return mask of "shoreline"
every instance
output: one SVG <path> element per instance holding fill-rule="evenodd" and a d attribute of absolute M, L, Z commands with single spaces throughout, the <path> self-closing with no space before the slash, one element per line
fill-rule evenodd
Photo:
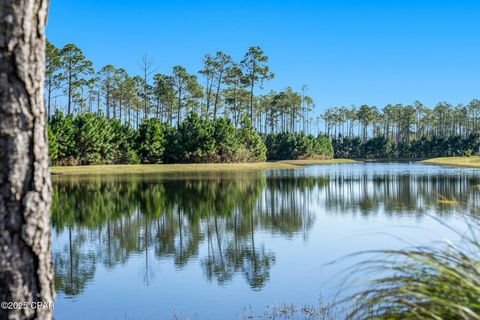
<path fill-rule="evenodd" d="M 435 158 L 419 161 L 420 163 L 427 164 L 443 166 L 457 167 L 472 168 L 476 168 L 480 169 L 480 156 L 473 156 L 469 157 L 443 157 Z"/>
<path fill-rule="evenodd" d="M 127 165 L 96 165 L 74 166 L 52 166 L 51 169 L 52 176 L 107 175 L 138 174 L 175 173 L 218 172 L 251 171 L 257 171 L 273 169 L 292 169 L 312 165 L 323 165 L 341 163 L 355 163 L 359 161 L 348 159 L 332 159 L 330 160 L 289 160 L 273 161 L 253 163 L 207 163 L 185 164 L 149 164 Z"/>
<path fill-rule="evenodd" d="M 114 164 L 102 165 L 66 166 L 52 166 L 51 169 L 52 176 L 116 175 L 170 173 L 188 173 L 225 172 L 258 171 L 274 169 L 293 169 L 311 165 L 324 165 L 342 163 L 372 162 L 409 161 L 425 164 L 454 167 L 475 168 L 480 168 L 480 156 L 473 156 L 471 157 L 443 157 L 427 159 L 347 159 L 313 160 L 286 160 L 246 163 L 204 163 L 182 164 L 146 164 L 124 165 L 112 165 Z"/>

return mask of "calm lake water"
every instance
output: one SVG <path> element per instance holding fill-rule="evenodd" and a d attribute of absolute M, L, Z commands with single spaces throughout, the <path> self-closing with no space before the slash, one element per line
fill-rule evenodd
<path fill-rule="evenodd" d="M 326 264 L 347 254 L 365 250 L 404 247 L 410 244 L 424 244 L 448 238 L 453 234 L 436 219 L 453 226 L 460 226 L 464 213 L 476 213 L 480 202 L 480 170 L 440 167 L 410 163 L 360 163 L 314 166 L 291 170 L 274 170 L 257 173 L 225 173 L 186 175 L 139 175 L 123 177 L 81 178 L 54 177 L 53 233 L 53 254 L 56 273 L 57 299 L 55 305 L 56 319 L 172 319 L 174 312 L 189 319 L 241 319 L 252 310 L 259 311 L 269 305 L 285 303 L 316 304 L 320 297 L 327 301 L 332 300 L 342 278 L 338 273 L 353 263 L 347 259 L 330 265 Z"/>

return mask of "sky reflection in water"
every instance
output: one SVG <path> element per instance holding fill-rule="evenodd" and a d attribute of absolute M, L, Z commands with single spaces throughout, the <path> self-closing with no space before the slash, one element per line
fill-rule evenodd
<path fill-rule="evenodd" d="M 480 178 L 476 170 L 439 167 L 404 163 L 361 163 L 308 167 L 292 170 L 277 170 L 258 173 L 222 173 L 195 175 L 170 175 L 74 178 L 58 177 L 54 178 L 53 241 L 57 296 L 55 311 L 58 319 L 115 319 L 170 319 L 174 312 L 196 319 L 220 319 L 241 318 L 244 307 L 259 309 L 275 303 L 315 304 L 321 294 L 327 301 L 336 292 L 338 272 L 353 262 L 342 261 L 328 267 L 324 265 L 347 254 L 364 250 L 407 246 L 395 237 L 417 244 L 448 238 L 452 234 L 431 216 L 451 225 L 460 225 L 464 213 L 476 214 L 480 195 Z"/>

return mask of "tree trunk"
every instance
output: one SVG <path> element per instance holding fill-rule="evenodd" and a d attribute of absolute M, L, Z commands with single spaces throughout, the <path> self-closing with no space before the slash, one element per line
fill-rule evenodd
<path fill-rule="evenodd" d="M 107 118 L 111 119 L 110 118 L 110 87 L 108 83 L 107 82 L 106 91 L 106 110 Z"/>
<path fill-rule="evenodd" d="M 48 82 L 48 88 L 47 90 L 48 94 L 47 103 L 48 107 L 47 118 L 49 121 L 51 117 L 51 97 L 52 89 L 51 78 Z"/>
<path fill-rule="evenodd" d="M 215 99 L 214 104 L 214 113 L 213 117 L 214 121 L 216 119 L 217 109 L 220 92 L 221 85 L 222 81 L 222 73 L 220 73 L 217 86 Z"/>
<path fill-rule="evenodd" d="M 210 98 L 212 87 L 213 78 L 207 77 L 207 81 L 206 96 L 206 117 L 208 120 L 210 105 Z"/>
<path fill-rule="evenodd" d="M 144 111 L 145 119 L 147 119 L 148 113 L 148 85 L 147 81 L 149 65 L 148 64 L 147 57 L 145 54 L 144 67 L 144 95 L 143 99 L 144 105 Z"/>
<path fill-rule="evenodd" d="M 89 90 L 88 106 L 88 112 L 90 113 L 92 110 L 92 92 L 90 91 Z M 50 106 L 48 106 L 48 111 L 47 113 L 49 118 L 50 114 Z"/>
<path fill-rule="evenodd" d="M 181 86 L 179 85 L 178 102 L 177 119 L 177 126 L 178 128 L 180 124 L 181 108 L 181 102 L 182 98 L 181 100 L 182 95 Z"/>
<path fill-rule="evenodd" d="M 97 93 L 97 113 L 100 113 L 100 90 L 98 90 Z"/>
<path fill-rule="evenodd" d="M 72 78 L 71 63 L 71 59 L 69 60 L 68 79 L 68 91 L 67 114 L 70 115 L 71 113 L 71 107 L 72 89 Z"/>
<path fill-rule="evenodd" d="M 254 80 L 253 77 L 251 81 L 250 100 L 250 119 L 252 122 L 253 124 L 253 105 L 254 89 Z"/>
<path fill-rule="evenodd" d="M 119 118 L 121 124 L 122 122 L 122 104 L 123 102 L 121 97 L 120 96 L 119 103 Z"/>
<path fill-rule="evenodd" d="M 136 129 L 140 128 L 139 127 L 139 108 L 137 105 L 136 114 Z"/>
<path fill-rule="evenodd" d="M 50 220 L 51 186 L 48 162 L 48 147 L 46 135 L 46 116 L 43 93 L 43 87 L 45 67 L 45 26 L 48 10 L 48 0 L 0 0 L 0 188 L 0 301 L 9 302 L 52 302 L 54 298 L 53 269 L 51 258 L 51 229 Z M 52 319 L 53 308 L 30 308 L 0 309 L 0 319 Z"/>

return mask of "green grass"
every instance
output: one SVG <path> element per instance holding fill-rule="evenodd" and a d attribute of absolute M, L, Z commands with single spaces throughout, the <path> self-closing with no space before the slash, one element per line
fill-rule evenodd
<path fill-rule="evenodd" d="M 352 274 L 364 279 L 372 277 L 363 288 L 341 302 L 349 305 L 353 303 L 353 307 L 347 318 L 363 320 L 376 319 L 423 319 L 446 320 L 454 319 L 473 320 L 480 320 L 480 241 L 478 237 L 480 233 L 479 221 L 473 220 L 468 222 L 469 232 L 463 232 L 444 225 L 462 238 L 455 244 L 447 240 L 441 245 L 423 246 L 400 250 L 373 251 L 368 253 L 381 254 L 375 258 L 366 257 L 365 261 L 355 266 Z"/>
<path fill-rule="evenodd" d="M 275 162 L 272 163 L 277 163 L 288 164 L 296 166 L 304 166 L 309 165 L 324 164 L 345 163 L 352 163 L 357 162 L 357 161 L 349 159 L 340 159 L 320 160 L 311 160 L 305 159 L 307 160 L 286 160 Z M 266 162 L 269 163 L 271 162 Z"/>
<path fill-rule="evenodd" d="M 271 169 L 290 169 L 308 165 L 323 164 L 346 163 L 352 163 L 356 161 L 345 159 L 334 159 L 332 160 L 293 160 L 252 163 L 228 163 L 190 164 L 162 164 L 140 165 L 101 165 L 79 166 L 55 166 L 51 168 L 52 174 L 59 175 L 102 175 L 125 174 L 172 173 L 182 173 L 230 171 L 255 171 Z"/>
<path fill-rule="evenodd" d="M 423 163 L 439 165 L 456 166 L 476 168 L 480 168 L 480 157 L 478 156 L 474 156 L 470 157 L 446 157 L 434 158 L 426 160 L 420 161 Z"/>

